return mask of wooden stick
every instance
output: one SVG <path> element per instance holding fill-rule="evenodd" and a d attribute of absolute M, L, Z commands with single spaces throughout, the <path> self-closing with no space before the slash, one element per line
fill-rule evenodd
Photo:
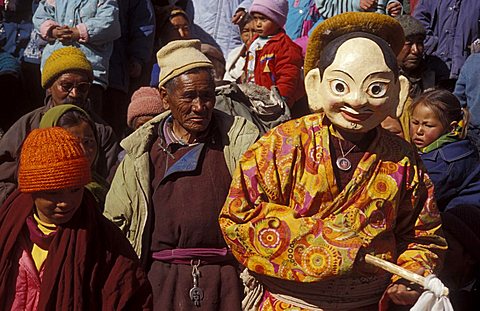
<path fill-rule="evenodd" d="M 423 287 L 426 279 L 422 276 L 390 262 L 376 257 L 368 254 L 364 257 L 366 262 L 375 266 L 381 268 L 386 271 L 399 276 L 411 282 L 419 285 Z M 449 288 L 445 287 L 442 295 L 448 296 L 449 292 Z"/>

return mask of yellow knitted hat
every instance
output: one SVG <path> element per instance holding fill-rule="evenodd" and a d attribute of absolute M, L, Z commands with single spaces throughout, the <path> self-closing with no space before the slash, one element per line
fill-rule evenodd
<path fill-rule="evenodd" d="M 59 127 L 52 127 L 44 129 L 35 129 L 27 136 L 22 147 L 18 172 L 18 185 L 21 192 L 32 192 L 65 189 L 69 188 L 82 187 L 90 182 L 91 176 L 90 169 L 90 165 L 77 138 L 64 129 Z"/>
<path fill-rule="evenodd" d="M 347 12 L 335 16 L 324 21 L 314 30 L 309 38 L 304 64 L 304 71 L 305 75 L 312 69 L 316 67 L 317 62 L 323 49 L 333 40 L 345 34 L 355 32 L 366 32 L 378 36 L 388 43 L 397 56 L 403 47 L 405 40 L 403 29 L 399 23 L 393 18 L 387 15 L 383 14 L 368 12 Z"/>
<path fill-rule="evenodd" d="M 65 72 L 76 71 L 82 71 L 86 72 L 90 80 L 93 80 L 93 72 L 92 65 L 80 49 L 72 46 L 67 46 L 54 51 L 48 58 L 43 66 L 41 83 L 43 88 L 45 89 L 49 88 L 56 78 Z"/>
<path fill-rule="evenodd" d="M 194 68 L 199 68 L 203 67 L 208 68 L 213 68 L 213 64 L 201 51 L 201 44 L 199 40 L 177 40 L 169 43 L 157 52 L 157 61 L 160 68 L 159 83 L 159 87 L 160 87 L 173 78 L 185 72 Z"/>

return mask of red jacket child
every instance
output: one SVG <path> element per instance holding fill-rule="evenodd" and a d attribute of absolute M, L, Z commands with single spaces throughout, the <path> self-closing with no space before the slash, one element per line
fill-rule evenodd
<path fill-rule="evenodd" d="M 258 85 L 271 89 L 272 85 L 276 85 L 280 94 L 285 100 L 290 109 L 295 102 L 305 95 L 302 73 L 303 60 L 301 48 L 297 45 L 288 37 L 283 29 L 288 12 L 288 2 L 284 0 L 254 0 L 250 8 L 250 13 L 253 17 L 255 28 L 257 35 L 249 48 L 249 54 L 247 58 L 246 71 L 247 81 L 253 81 Z"/>
<path fill-rule="evenodd" d="M 303 60 L 301 48 L 290 39 L 283 30 L 270 38 L 262 49 L 256 51 L 254 75 L 255 83 L 270 89 L 272 85 L 277 85 L 281 96 L 285 98 L 287 105 L 291 108 L 295 102 L 305 95 L 305 92 L 302 73 Z"/>

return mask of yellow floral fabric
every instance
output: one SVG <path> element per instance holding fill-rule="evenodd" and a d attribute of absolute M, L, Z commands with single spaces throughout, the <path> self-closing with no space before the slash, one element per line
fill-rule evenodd
<path fill-rule="evenodd" d="M 418 163 L 418 155 L 408 143 L 379 128 L 376 136 L 355 170 L 352 180 L 340 192 L 337 186 L 331 162 L 328 127 L 322 123 L 323 114 L 314 114 L 279 125 L 252 145 L 240 160 L 225 204 L 219 217 L 220 225 L 226 240 L 236 258 L 248 269 L 262 275 L 300 282 L 317 282 L 337 276 L 348 275 L 357 269 L 364 273 L 381 273 L 358 259 L 368 253 L 396 263 L 412 271 L 422 267 L 426 269 L 426 274 L 431 273 L 439 263 L 441 254 L 446 248 L 445 240 L 439 235 L 441 221 L 433 196 L 433 185 Z"/>

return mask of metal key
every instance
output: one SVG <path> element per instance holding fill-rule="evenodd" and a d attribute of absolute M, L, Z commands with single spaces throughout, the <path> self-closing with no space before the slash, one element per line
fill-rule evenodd
<path fill-rule="evenodd" d="M 200 276 L 200 271 L 199 273 L 198 267 L 200 264 L 200 260 L 195 264 L 192 259 L 191 263 L 192 267 L 193 286 L 191 289 L 189 293 L 190 298 L 196 307 L 200 307 L 200 301 L 204 299 L 204 294 L 203 290 L 199 287 L 198 286 L 198 280 Z"/>

